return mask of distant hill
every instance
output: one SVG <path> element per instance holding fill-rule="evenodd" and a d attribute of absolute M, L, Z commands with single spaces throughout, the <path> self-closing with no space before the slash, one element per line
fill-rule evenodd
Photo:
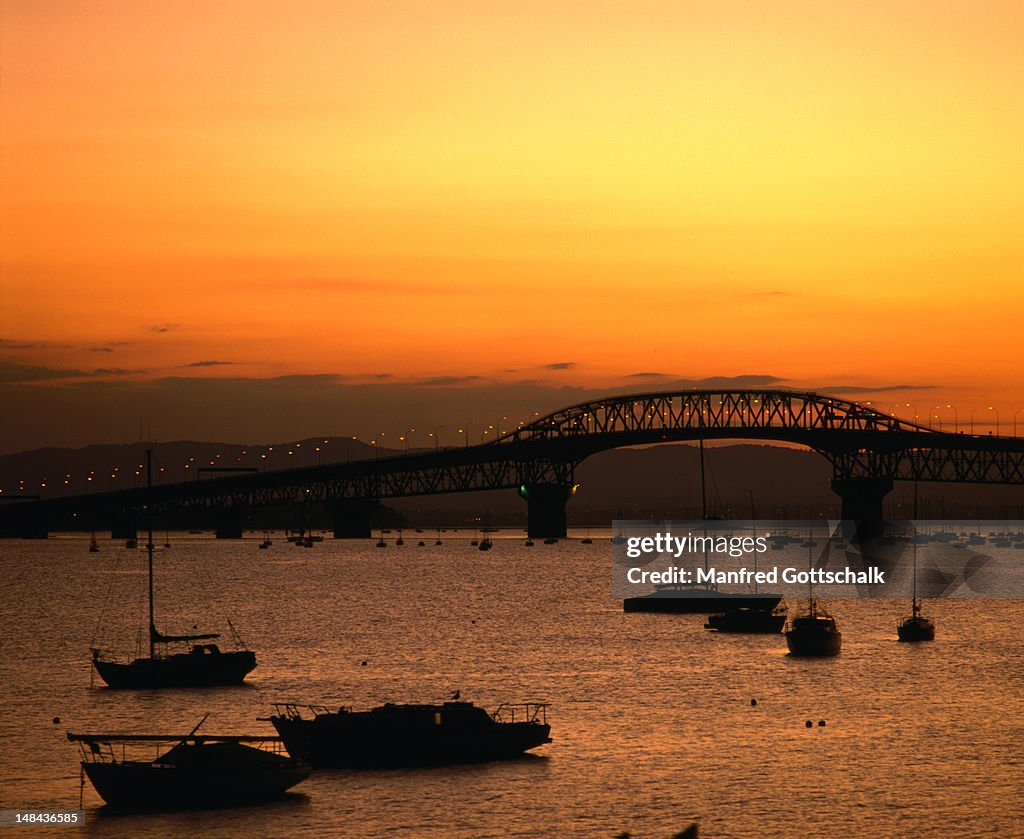
<path fill-rule="evenodd" d="M 6 497 L 20 492 L 44 497 L 145 486 L 145 449 L 153 446 L 155 482 L 163 484 L 198 479 L 201 469 L 246 468 L 269 470 L 364 459 L 399 453 L 345 436 L 266 444 L 182 441 L 153 444 L 95 445 L 77 449 L 44 448 L 0 457 L 0 489 Z M 615 518 L 699 518 L 701 514 L 699 450 L 693 445 L 680 444 L 602 452 L 583 462 L 575 472 L 579 488 L 568 507 L 570 523 L 601 525 Z M 778 446 L 741 444 L 707 447 L 705 460 L 708 513 L 729 518 L 749 518 L 752 506 L 759 518 L 839 517 L 839 500 L 828 487 L 832 469 L 825 459 L 810 451 Z M 396 499 L 386 502 L 416 524 L 461 524 L 488 516 L 495 525 L 525 523 L 526 505 L 511 491 L 490 492 Z M 920 518 L 1024 518 L 1024 487 L 919 484 L 918 512 Z M 886 515 L 895 518 L 912 517 L 913 485 L 900 482 L 886 500 Z"/>

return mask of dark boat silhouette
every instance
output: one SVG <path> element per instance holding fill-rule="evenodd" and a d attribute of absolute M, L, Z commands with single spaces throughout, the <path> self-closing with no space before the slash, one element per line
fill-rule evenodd
<path fill-rule="evenodd" d="M 153 735 L 67 734 L 68 740 L 79 743 L 82 769 L 102 799 L 114 808 L 132 810 L 159 810 L 227 806 L 245 803 L 257 803 L 277 797 L 309 776 L 312 769 L 305 761 L 280 753 L 281 740 L 275 737 L 215 736 L 196 735 L 194 731 L 187 735 Z M 154 758 L 154 745 L 160 753 Z M 165 743 L 166 751 L 159 749 Z"/>
<path fill-rule="evenodd" d="M 764 611 L 770 614 L 783 598 L 781 594 L 759 592 L 756 585 L 753 593 L 725 592 L 709 585 L 677 583 L 656 584 L 652 593 L 623 598 L 623 612 L 687 614 L 703 614 L 724 613 L 736 610 Z M 704 521 L 721 520 L 720 516 L 709 515 L 707 505 L 703 438 L 699 440 L 702 517 Z M 708 558 L 706 550 L 704 556 L 704 568 L 708 571 Z M 751 499 L 752 520 L 756 521 L 756 516 L 753 512 L 753 499 Z M 708 537 L 706 528 L 703 536 Z M 754 559 L 756 571 L 756 553 Z"/>
<path fill-rule="evenodd" d="M 623 602 L 623 611 L 629 612 L 672 613 L 700 613 L 707 614 L 739 609 L 764 610 L 771 612 L 782 599 L 782 594 L 731 593 L 703 587 L 680 584 L 666 584 L 656 586 L 655 591 L 648 594 L 625 598 Z"/>
<path fill-rule="evenodd" d="M 912 615 L 902 620 L 897 627 L 898 640 L 904 642 L 934 641 L 935 627 L 932 621 L 920 614 L 920 606 L 915 597 L 912 603 Z"/>
<path fill-rule="evenodd" d="M 735 608 L 727 610 L 723 613 L 710 615 L 704 628 L 729 633 L 760 634 L 771 634 L 781 632 L 786 622 L 786 614 L 785 609 Z"/>
<path fill-rule="evenodd" d="M 217 644 L 207 642 L 219 639 L 220 633 L 198 633 L 182 635 L 166 635 L 159 632 L 156 626 L 154 608 L 153 533 L 150 525 L 146 548 L 148 561 L 149 655 L 126 662 L 112 660 L 100 649 L 92 648 L 92 663 L 96 671 L 106 684 L 113 688 L 159 688 L 216 686 L 241 684 L 248 673 L 256 667 L 255 653 L 245 649 L 224 652 Z M 151 487 L 151 450 L 147 450 L 147 486 Z"/>
<path fill-rule="evenodd" d="M 721 632 L 751 634 L 773 634 L 782 631 L 786 620 L 785 607 L 777 608 L 779 598 L 774 595 L 767 596 L 776 600 L 771 606 L 756 604 L 752 606 L 742 606 L 732 605 L 727 607 L 724 612 L 710 615 L 704 628 Z M 756 523 L 757 519 L 752 491 L 750 495 L 751 509 L 751 520 L 753 524 L 753 537 L 756 541 Z M 757 553 L 753 554 L 754 571 L 754 597 L 760 597 L 757 581 Z"/>
<path fill-rule="evenodd" d="M 270 719 L 290 752 L 319 768 L 377 768 L 475 763 L 516 758 L 532 748 L 551 742 L 545 703 L 504 704 L 491 714 L 469 702 L 452 701 L 439 705 L 388 704 L 366 711 L 356 711 L 343 707 L 334 713 L 324 708 L 278 703 Z M 304 709 L 313 716 L 303 717 Z"/>
<path fill-rule="evenodd" d="M 801 657 L 824 657 L 837 655 L 841 649 L 841 635 L 834 619 L 827 611 L 819 608 L 813 596 L 813 551 L 815 541 L 810 534 L 804 545 L 808 547 L 808 604 L 806 612 L 791 618 L 785 631 L 785 635 L 790 655 Z M 829 542 L 826 541 L 825 552 L 830 551 Z"/>
<path fill-rule="evenodd" d="M 816 601 L 811 599 L 807 612 L 791 619 L 785 633 L 788 648 L 791 655 L 802 657 L 822 657 L 838 655 L 841 649 L 841 635 L 833 617 L 818 607 Z"/>
<path fill-rule="evenodd" d="M 932 621 L 921 615 L 919 603 L 916 596 L 917 582 L 917 540 L 915 539 L 913 545 L 913 572 L 912 615 L 904 619 L 897 625 L 898 640 L 902 642 L 918 642 L 935 640 L 935 627 Z"/>

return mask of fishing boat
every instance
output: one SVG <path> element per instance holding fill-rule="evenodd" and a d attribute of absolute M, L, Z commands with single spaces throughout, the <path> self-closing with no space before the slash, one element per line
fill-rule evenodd
<path fill-rule="evenodd" d="M 241 684 L 248 673 L 256 667 L 257 661 L 253 652 L 244 648 L 235 632 L 235 642 L 242 648 L 232 651 L 222 651 L 218 645 L 211 642 L 221 637 L 219 633 L 196 633 L 181 635 L 171 635 L 160 633 L 156 626 L 154 600 L 154 551 L 152 527 L 150 526 L 147 539 L 148 577 L 149 655 L 125 662 L 112 659 L 102 649 L 92 648 L 92 663 L 97 673 L 106 684 L 113 688 L 158 688 L 215 686 Z M 151 489 L 151 450 L 147 450 L 147 487 Z"/>
<path fill-rule="evenodd" d="M 308 777 L 312 770 L 308 763 L 284 753 L 282 741 L 278 737 L 197 735 L 194 731 L 186 735 L 66 734 L 69 740 L 79 745 L 82 771 L 105 802 L 113 808 L 131 810 L 154 810 L 227 806 L 245 803 L 257 803 L 278 797 Z"/>
<path fill-rule="evenodd" d="M 935 627 L 932 621 L 920 614 L 920 605 L 916 597 L 917 589 L 917 542 L 915 541 L 913 547 L 913 578 L 912 601 L 912 614 L 901 621 L 897 627 L 898 640 L 903 642 L 933 641 L 935 636 Z"/>
<path fill-rule="evenodd" d="M 729 633 L 758 634 L 771 634 L 781 632 L 785 624 L 787 615 L 785 608 L 769 609 L 734 608 L 727 610 L 723 613 L 710 615 L 704 626 L 706 629 Z"/>
<path fill-rule="evenodd" d="M 344 706 L 334 713 L 324 707 L 277 703 L 270 719 L 290 752 L 317 767 L 344 768 L 376 768 L 474 763 L 515 758 L 536 747 L 551 741 L 545 703 L 503 704 L 492 713 L 469 702 L 450 701 L 439 705 L 387 704 L 365 711 L 354 711 Z"/>

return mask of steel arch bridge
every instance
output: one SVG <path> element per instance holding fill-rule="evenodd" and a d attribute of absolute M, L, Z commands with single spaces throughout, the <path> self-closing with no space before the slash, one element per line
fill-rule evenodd
<path fill-rule="evenodd" d="M 132 490 L 22 502 L 0 506 L 0 533 L 7 535 L 44 535 L 48 529 L 99 516 L 122 520 L 142 517 L 142 510 L 159 512 L 209 510 L 225 523 L 221 535 L 240 535 L 242 517 L 253 508 L 323 502 L 336 510 L 335 536 L 369 536 L 369 514 L 378 501 L 392 498 L 484 490 L 516 489 L 528 504 L 531 536 L 562 536 L 565 532 L 565 504 L 575 490 L 574 469 L 589 456 L 613 448 L 712 439 L 750 439 L 801 444 L 823 455 L 833 465 L 833 488 L 843 501 L 843 518 L 881 520 L 882 499 L 896 480 L 1024 484 L 1024 438 L 944 432 L 887 415 L 862 404 L 819 394 L 781 390 L 723 390 L 674 391 L 609 397 L 567 407 L 514 430 L 486 444 L 399 455 L 381 459 L 225 477 Z"/>

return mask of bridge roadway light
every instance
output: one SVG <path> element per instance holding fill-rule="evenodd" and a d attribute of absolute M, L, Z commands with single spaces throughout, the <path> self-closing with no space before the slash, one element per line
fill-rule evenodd
<path fill-rule="evenodd" d="M 956 407 L 952 405 L 947 403 L 946 408 L 952 409 L 954 413 L 954 430 L 958 432 L 959 430 L 958 413 Z"/>
<path fill-rule="evenodd" d="M 440 425 L 435 427 L 433 431 L 428 434 L 428 437 L 432 437 L 434 441 L 435 451 L 437 451 L 439 447 L 439 439 L 438 432 L 442 429 L 446 427 L 445 425 Z"/>
<path fill-rule="evenodd" d="M 416 430 L 415 428 L 411 428 L 403 435 L 399 437 L 400 441 L 404 442 L 404 448 L 406 455 L 408 452 L 409 441 L 412 435 Z"/>
<path fill-rule="evenodd" d="M 1013 417 L 1013 436 L 1016 437 L 1017 435 L 1017 414 L 1024 413 L 1024 409 L 1019 409 L 1014 412 Z"/>
<path fill-rule="evenodd" d="M 983 407 L 979 406 L 972 409 L 970 417 L 970 431 L 971 435 L 974 435 L 974 415 L 977 410 L 984 410 L 995 411 L 996 417 L 996 436 L 998 436 L 999 415 L 998 410 L 991 406 Z"/>
<path fill-rule="evenodd" d="M 901 403 L 897 402 L 890 406 L 890 414 L 894 417 L 896 417 L 895 409 L 900 406 L 903 406 L 912 408 L 914 412 L 913 415 L 913 421 L 916 422 L 918 418 L 918 414 L 916 406 L 909 402 Z"/>
<path fill-rule="evenodd" d="M 932 410 L 939 411 L 944 407 L 953 411 L 954 415 L 954 432 L 958 432 L 958 416 L 957 409 L 947 402 L 945 405 L 939 404 L 932 407 Z M 942 431 L 942 419 L 940 414 L 936 413 L 936 417 L 939 421 L 939 430 Z"/>

